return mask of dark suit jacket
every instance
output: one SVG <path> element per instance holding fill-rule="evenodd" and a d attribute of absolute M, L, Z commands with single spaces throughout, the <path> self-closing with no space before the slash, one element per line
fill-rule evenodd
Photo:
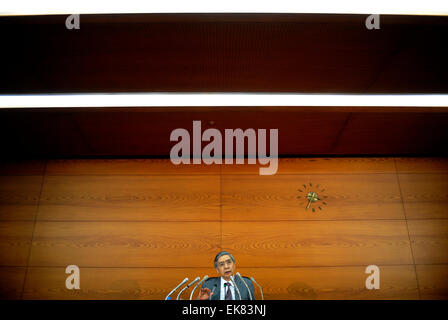
<path fill-rule="evenodd" d="M 211 277 L 204 282 L 202 288 L 208 288 L 212 291 L 215 284 L 216 284 L 216 288 L 210 300 L 219 300 L 221 299 L 220 295 L 221 291 L 221 277 Z M 235 276 L 234 279 L 235 283 L 238 288 L 241 295 L 241 300 L 248 300 L 250 299 L 248 291 L 246 287 L 238 276 Z M 255 300 L 254 289 L 253 283 L 246 277 L 242 277 L 248 286 L 250 290 L 253 299 Z M 239 296 L 236 289 L 235 294 L 234 300 L 239 300 Z"/>

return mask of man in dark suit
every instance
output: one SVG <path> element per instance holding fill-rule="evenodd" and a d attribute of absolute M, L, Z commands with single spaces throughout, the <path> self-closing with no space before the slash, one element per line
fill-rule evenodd
<path fill-rule="evenodd" d="M 234 276 L 235 268 L 235 259 L 228 251 L 222 251 L 217 254 L 214 260 L 214 265 L 220 277 L 213 277 L 206 280 L 203 285 L 198 295 L 198 299 L 203 300 L 249 300 L 250 298 L 255 299 L 254 290 L 254 286 L 248 277 L 242 277 L 245 283 L 245 285 L 238 276 Z M 235 289 L 233 282 L 231 280 L 231 275 L 237 287 Z"/>

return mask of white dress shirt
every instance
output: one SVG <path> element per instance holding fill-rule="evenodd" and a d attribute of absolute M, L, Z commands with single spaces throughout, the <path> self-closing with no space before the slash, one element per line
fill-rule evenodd
<path fill-rule="evenodd" d="M 227 288 L 224 284 L 227 282 L 229 282 L 230 286 L 230 288 L 232 295 L 232 300 L 235 300 L 235 289 L 231 281 L 227 281 L 223 278 L 221 276 L 221 287 L 220 300 L 225 300 L 225 299 Z"/>

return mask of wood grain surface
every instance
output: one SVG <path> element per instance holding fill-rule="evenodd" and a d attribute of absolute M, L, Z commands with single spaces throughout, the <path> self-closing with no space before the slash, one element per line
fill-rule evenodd
<path fill-rule="evenodd" d="M 278 158 L 278 170 L 276 175 L 289 174 L 347 174 L 378 173 L 395 173 L 394 158 L 358 157 L 347 157 L 333 158 Z M 230 165 L 222 164 L 222 174 L 252 174 L 259 175 L 259 166 L 264 167 L 258 163 L 253 165 L 247 163 L 244 165 Z"/>
<path fill-rule="evenodd" d="M 430 219 L 439 218 L 448 218 L 448 173 L 431 173 L 433 174 L 424 173 L 412 174 L 399 174 L 399 180 L 402 192 L 406 216 L 409 219 L 421 219 L 426 218 Z"/>
<path fill-rule="evenodd" d="M 396 174 L 353 174 L 339 175 L 335 174 L 321 175 L 305 174 L 307 175 L 275 175 L 271 176 L 245 175 L 222 175 L 222 212 L 223 220 L 350 220 L 387 219 L 404 219 L 404 214 Z M 308 202 L 307 195 L 311 191 L 316 192 L 320 199 L 307 209 Z"/>
<path fill-rule="evenodd" d="M 220 175 L 220 166 L 215 164 L 209 165 L 175 165 L 166 159 L 60 159 L 56 160 L 48 160 L 46 171 L 46 175 L 137 175 L 175 175 L 180 174 L 193 175 L 207 174 L 216 175 Z"/>
<path fill-rule="evenodd" d="M 38 203 L 42 186 L 43 176 L 0 176 L 0 220 L 26 220 L 33 221 L 38 209 Z"/>
<path fill-rule="evenodd" d="M 28 267 L 0 267 L 0 300 L 9 299 L 20 299 L 22 294 L 24 279 L 25 281 L 25 274 Z"/>
<path fill-rule="evenodd" d="M 436 157 L 431 158 L 423 157 L 416 158 L 414 157 L 407 157 L 405 158 L 395 158 L 396 167 L 398 173 L 448 173 L 448 158 Z"/>
<path fill-rule="evenodd" d="M 141 267 L 146 266 L 169 267 L 184 265 L 191 267 L 205 267 L 211 265 L 209 261 L 219 250 L 219 222 L 37 222 L 34 235 L 29 266 L 66 266 L 74 263 L 80 267 L 101 267 L 106 266 L 125 267 Z"/>
<path fill-rule="evenodd" d="M 38 213 L 38 220 L 92 220 L 97 221 L 120 220 L 169 221 L 182 220 L 207 221 L 219 219 L 219 180 L 219 176 L 203 175 L 194 176 L 178 175 L 134 175 L 130 176 L 116 175 L 97 176 L 93 175 L 77 175 L 75 176 L 46 176 Z"/>
<path fill-rule="evenodd" d="M 28 261 L 27 261 L 29 253 L 33 232 L 33 222 L 23 221 L 0 221 L 0 266 L 27 266 Z"/>
<path fill-rule="evenodd" d="M 114 299 L 144 299 L 163 300 L 171 290 L 187 276 L 190 282 L 198 276 L 202 278 L 204 275 L 215 276 L 217 272 L 212 267 L 208 268 L 88 268 L 88 267 L 80 269 L 80 290 L 69 290 L 60 284 L 65 282 L 66 277 L 65 268 L 57 267 L 33 267 L 29 269 L 27 276 L 27 282 L 24 291 L 24 299 L 99 299 L 103 300 Z M 180 297 L 188 300 L 192 289 L 188 289 Z M 179 291 L 176 291 L 171 297 L 175 300 Z M 196 289 L 194 297 L 196 298 L 199 289 Z"/>
<path fill-rule="evenodd" d="M 193 166 L 173 167 L 168 159 L 57 159 L 45 161 L 4 162 L 0 174 L 0 296 L 4 299 L 161 299 L 185 277 L 216 276 L 212 258 L 222 249 L 229 249 L 237 260 L 237 270 L 247 276 L 253 276 L 263 287 L 267 299 L 447 299 L 448 246 L 447 183 L 446 158 L 344 158 L 320 158 L 280 159 L 279 174 L 272 176 L 258 176 L 258 166 Z M 312 187 L 325 188 L 326 205 L 314 212 L 305 209 L 297 196 Z M 77 264 L 81 271 L 81 290 L 72 291 L 65 288 L 65 266 Z M 367 290 L 365 268 L 372 264 L 380 266 L 381 290 Z"/>
<path fill-rule="evenodd" d="M 384 264 L 412 264 L 412 256 L 405 221 L 326 221 L 274 222 L 222 222 L 223 249 L 227 249 L 240 257 L 240 265 L 247 267 L 252 266 L 330 266 Z"/>
<path fill-rule="evenodd" d="M 244 276 L 252 276 L 262 285 L 264 298 L 269 300 L 290 299 L 384 299 L 418 299 L 418 293 L 414 270 L 414 266 L 380 266 L 382 290 L 366 290 L 365 285 L 366 274 L 365 267 L 354 267 L 296 268 L 236 268 Z M 24 292 L 24 299 L 164 299 L 171 289 L 185 277 L 193 279 L 197 276 L 202 277 L 206 274 L 210 276 L 216 276 L 216 270 L 210 268 L 82 268 L 80 290 L 69 290 L 59 284 L 66 280 L 65 268 L 31 267 L 27 275 L 27 282 Z M 189 298 L 191 288 L 180 296 L 185 299 Z M 260 291 L 256 286 L 255 293 L 256 299 L 261 299 Z M 178 291 L 171 297 L 176 298 Z"/>
<path fill-rule="evenodd" d="M 427 220 L 408 220 L 409 235 L 410 235 L 415 261 L 416 264 L 448 264 L 448 220 L 444 219 L 429 219 Z"/>
<path fill-rule="evenodd" d="M 445 279 L 448 279 L 448 267 L 447 263 L 442 265 L 416 265 L 416 270 L 418 278 L 420 291 L 422 299 L 439 299 L 448 300 L 448 281 Z"/>
<path fill-rule="evenodd" d="M 374 299 L 418 299 L 418 289 L 413 265 L 389 266 L 378 265 L 381 271 L 380 276 L 381 286 L 379 290 L 370 290 L 366 289 L 365 282 L 368 275 L 365 272 L 366 266 L 325 267 L 314 268 L 312 267 L 296 268 L 237 268 L 242 275 L 250 274 L 263 288 L 263 294 L 265 299 L 270 299 L 274 300 L 283 299 L 311 300 L 316 299 L 357 299 L 367 300 Z M 261 294 L 257 286 L 255 292 L 256 299 L 261 299 Z"/>

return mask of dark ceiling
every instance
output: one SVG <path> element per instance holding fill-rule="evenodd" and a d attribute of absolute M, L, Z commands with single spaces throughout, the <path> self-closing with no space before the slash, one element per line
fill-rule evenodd
<path fill-rule="evenodd" d="M 44 16 L 0 17 L 0 35 L 3 59 L 0 93 L 139 92 L 299 92 L 322 93 L 446 93 L 448 89 L 447 73 L 448 69 L 448 17 L 380 15 L 380 30 L 368 30 L 365 26 L 366 15 L 268 14 L 128 14 L 124 15 L 81 15 L 80 30 L 68 30 L 65 26 L 66 16 Z"/>
<path fill-rule="evenodd" d="M 127 92 L 283 92 L 318 93 L 448 93 L 448 17 L 381 15 L 380 30 L 368 30 L 365 26 L 366 15 L 254 14 L 140 14 L 136 15 L 81 15 L 81 27 L 78 31 L 65 29 L 65 16 L 0 17 L 0 37 L 2 45 L 2 73 L 0 79 L 0 94 Z M 191 130 L 192 120 L 201 120 L 204 127 L 227 128 L 279 128 L 279 155 L 447 155 L 448 123 L 448 108 L 399 108 L 270 107 L 201 108 L 96 108 L 0 109 L 0 141 L 3 157 L 57 157 L 104 156 L 125 157 L 168 156 L 172 144 L 169 140 L 170 132 L 178 127 Z"/>

